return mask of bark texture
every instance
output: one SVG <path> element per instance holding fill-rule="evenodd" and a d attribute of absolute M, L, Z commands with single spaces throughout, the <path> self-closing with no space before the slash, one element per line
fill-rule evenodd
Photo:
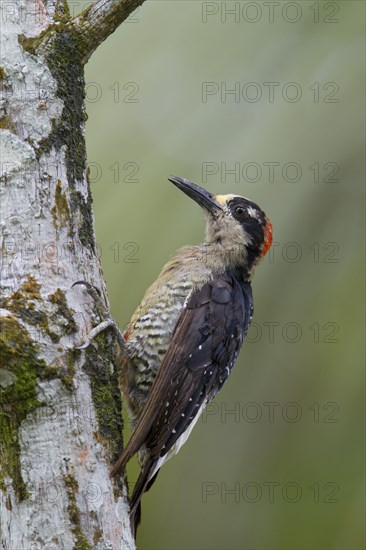
<path fill-rule="evenodd" d="M 74 281 L 86 280 L 97 286 L 107 300 L 94 236 L 92 202 L 88 181 L 84 132 L 84 64 L 96 47 L 143 1 L 101 0 L 76 19 L 71 19 L 65 1 L 13 0 L 1 2 L 0 119 L 0 194 L 1 208 L 0 231 L 0 355 L 0 547 L 8 550 L 114 548 L 133 549 L 135 545 L 130 530 L 125 486 L 122 480 L 113 484 L 109 477 L 109 466 L 123 448 L 120 393 L 118 389 L 113 334 L 101 334 L 86 352 L 74 349 L 99 318 L 95 305 L 80 285 L 72 288 Z M 95 41 L 98 25 L 101 30 L 99 39 Z"/>

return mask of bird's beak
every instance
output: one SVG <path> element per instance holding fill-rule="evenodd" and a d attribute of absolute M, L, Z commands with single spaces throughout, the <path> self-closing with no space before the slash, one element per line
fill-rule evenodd
<path fill-rule="evenodd" d="M 221 206 L 213 195 L 201 187 L 193 183 L 186 179 L 175 176 L 170 176 L 168 179 L 181 190 L 203 208 L 213 214 L 217 212 L 223 210 Z"/>

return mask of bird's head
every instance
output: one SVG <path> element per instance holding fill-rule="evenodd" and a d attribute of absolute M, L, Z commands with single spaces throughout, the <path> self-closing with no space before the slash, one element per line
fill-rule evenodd
<path fill-rule="evenodd" d="M 206 244 L 213 254 L 209 256 L 214 268 L 220 262 L 226 264 L 225 267 L 244 267 L 248 278 L 259 261 L 268 251 L 272 243 L 272 224 L 258 205 L 246 198 L 234 194 L 222 195 L 213 195 L 201 187 L 183 178 L 172 176 L 169 180 L 202 207 L 206 216 Z"/>

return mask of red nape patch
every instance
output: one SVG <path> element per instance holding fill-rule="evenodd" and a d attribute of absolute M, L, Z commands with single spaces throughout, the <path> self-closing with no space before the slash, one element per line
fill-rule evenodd
<path fill-rule="evenodd" d="M 266 218 L 267 223 L 263 229 L 264 233 L 264 241 L 262 253 L 262 257 L 266 255 L 272 244 L 273 238 L 272 230 L 272 226 L 271 222 L 267 219 Z"/>

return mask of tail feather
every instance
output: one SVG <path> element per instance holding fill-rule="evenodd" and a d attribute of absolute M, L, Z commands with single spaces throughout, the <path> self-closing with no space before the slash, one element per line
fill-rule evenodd
<path fill-rule="evenodd" d="M 134 512 L 132 513 L 131 511 L 130 516 L 131 530 L 134 537 L 136 540 L 137 529 L 141 521 L 141 502 L 139 502 Z"/>
<path fill-rule="evenodd" d="M 156 479 L 158 472 L 157 472 L 151 477 L 152 472 L 156 466 L 156 461 L 148 461 L 142 470 L 136 482 L 132 495 L 130 503 L 130 519 L 134 534 L 135 538 L 136 536 L 137 529 L 141 521 L 141 499 L 144 493 L 149 490 Z"/>

